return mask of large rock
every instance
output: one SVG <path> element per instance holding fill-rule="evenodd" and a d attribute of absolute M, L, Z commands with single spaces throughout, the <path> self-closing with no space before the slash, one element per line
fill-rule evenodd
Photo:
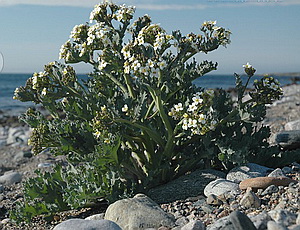
<path fill-rule="evenodd" d="M 284 131 L 277 133 L 275 139 L 276 143 L 277 143 L 286 149 L 296 149 L 300 147 L 300 130 L 292 130 L 288 131 Z"/>
<path fill-rule="evenodd" d="M 210 224 L 207 228 L 207 230 L 236 230 L 232 222 L 231 223 L 231 218 L 229 216 L 225 216 L 225 217 L 219 219 L 211 225 Z"/>
<path fill-rule="evenodd" d="M 279 224 L 274 221 L 268 221 L 267 226 L 267 230 L 290 230 L 284 226 L 283 226 Z"/>
<path fill-rule="evenodd" d="M 292 225 L 296 223 L 297 215 L 293 213 L 288 211 L 289 210 L 280 209 L 276 209 L 268 212 L 268 213 L 270 216 L 275 222 L 280 224 L 284 226 L 288 226 Z"/>
<path fill-rule="evenodd" d="M 258 230 L 263 230 L 267 229 L 267 225 L 268 221 L 272 220 L 272 219 L 268 214 L 266 211 L 264 211 L 260 213 L 256 215 L 256 214 L 251 215 L 253 216 L 248 216 L 253 223 L 257 229 Z"/>
<path fill-rule="evenodd" d="M 16 172 L 13 172 L 9 171 L 11 172 L 6 172 L 4 175 L 0 176 L 0 184 L 10 185 L 16 183 L 20 182 L 22 180 L 22 176 L 20 173 Z"/>
<path fill-rule="evenodd" d="M 263 166 L 253 163 L 249 163 L 244 166 L 240 166 L 232 169 L 233 170 L 230 170 L 226 177 L 226 179 L 238 183 L 246 179 L 250 178 L 261 177 L 266 176 L 270 171 L 271 173 L 272 169 L 267 167 Z"/>
<path fill-rule="evenodd" d="M 135 197 L 127 199 L 120 200 L 110 205 L 106 211 L 105 215 L 105 219 L 113 221 L 119 225 L 123 230 L 137 230 L 149 228 L 158 228 L 162 226 L 169 227 L 173 227 L 175 224 L 175 220 L 174 216 L 169 214 L 165 212 L 152 200 L 144 194 L 137 194 Z"/>
<path fill-rule="evenodd" d="M 257 230 L 256 228 L 250 219 L 243 213 L 239 211 L 233 211 L 229 216 L 232 223 L 235 229 L 236 230 Z"/>
<path fill-rule="evenodd" d="M 212 194 L 218 196 L 225 193 L 230 192 L 237 194 L 239 193 L 239 186 L 238 184 L 228 180 L 224 179 L 217 179 L 213 181 L 212 181 L 205 187 L 204 191 L 204 195 L 207 197 Z"/>
<path fill-rule="evenodd" d="M 111 221 L 107 220 L 93 220 L 75 219 L 72 219 L 65 221 L 55 226 L 53 230 L 122 230 L 117 224 Z"/>
<path fill-rule="evenodd" d="M 300 120 L 294 120 L 296 121 L 287 122 L 285 125 L 285 130 L 289 131 L 292 130 L 300 130 Z"/>
<path fill-rule="evenodd" d="M 250 187 L 254 189 L 264 189 L 270 186 L 270 185 L 283 186 L 287 186 L 291 183 L 297 183 L 298 181 L 292 179 L 287 177 L 256 177 L 258 178 L 253 178 L 247 179 L 243 181 L 239 184 L 240 189 L 246 189 Z"/>
<path fill-rule="evenodd" d="M 173 202 L 173 201 L 185 199 L 189 197 L 194 197 L 199 195 L 203 195 L 204 189 L 207 184 L 212 181 L 218 178 L 224 178 L 225 174 L 222 172 L 214 170 L 197 170 L 191 173 L 180 177 L 166 184 L 157 187 L 150 190 L 147 195 L 156 202 L 160 204 L 161 203 Z"/>

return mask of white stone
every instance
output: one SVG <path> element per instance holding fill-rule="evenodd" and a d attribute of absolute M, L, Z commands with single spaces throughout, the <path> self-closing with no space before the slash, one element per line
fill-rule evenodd
<path fill-rule="evenodd" d="M 218 196 L 227 192 L 231 192 L 235 194 L 237 194 L 240 192 L 238 184 L 228 180 L 224 179 L 217 179 L 215 180 L 210 182 L 204 189 L 204 195 L 207 197 L 212 194 Z"/>
<path fill-rule="evenodd" d="M 107 220 L 93 220 L 75 219 L 72 219 L 65 221 L 55 226 L 53 230 L 122 230 L 117 224 L 111 221 Z"/>
<path fill-rule="evenodd" d="M 113 221 L 119 225 L 123 230 L 129 230 L 151 228 L 159 228 L 160 226 L 171 227 L 175 226 L 175 220 L 174 216 L 165 212 L 152 200 L 144 194 L 138 194 L 132 198 L 119 200 L 109 206 L 105 214 L 105 219 Z"/>
<path fill-rule="evenodd" d="M 279 224 L 274 221 L 268 221 L 267 226 L 267 230 L 287 230 L 289 229 Z"/>
<path fill-rule="evenodd" d="M 97 214 L 90 216 L 86 217 L 85 220 L 100 220 L 104 219 L 104 217 L 105 213 L 99 213 L 101 214 Z"/>
<path fill-rule="evenodd" d="M 283 209 L 275 209 L 277 210 L 272 210 L 267 213 L 270 215 L 270 216 L 275 222 L 280 224 L 284 226 L 288 226 L 296 223 L 297 215 L 293 213 Z"/>
<path fill-rule="evenodd" d="M 268 176 L 269 177 L 286 177 L 285 173 L 279 168 L 277 168 L 271 172 Z"/>
<path fill-rule="evenodd" d="M 181 230 L 205 230 L 206 228 L 204 224 L 200 221 L 196 220 L 191 220 L 190 222 L 182 227 Z"/>
<path fill-rule="evenodd" d="M 22 179 L 22 175 L 20 173 L 16 172 L 10 172 L 12 171 L 5 173 L 4 175 L 0 176 L 0 184 L 10 185 L 16 183 L 20 182 Z"/>
<path fill-rule="evenodd" d="M 300 130 L 300 120 L 294 120 L 296 121 L 287 122 L 285 125 L 285 130 Z"/>

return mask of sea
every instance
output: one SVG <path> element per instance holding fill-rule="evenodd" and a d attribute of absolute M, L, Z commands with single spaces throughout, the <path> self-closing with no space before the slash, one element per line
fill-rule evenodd
<path fill-rule="evenodd" d="M 34 104 L 30 102 L 22 102 L 13 99 L 14 91 L 17 87 L 25 85 L 27 79 L 33 75 L 31 74 L 19 74 L 0 73 L 0 111 L 4 111 L 19 114 L 17 113 L 23 112 L 29 107 L 34 106 Z M 212 75 L 208 74 L 201 77 L 194 81 L 195 85 L 205 88 L 221 88 L 226 90 L 235 87 L 235 79 L 234 75 Z M 276 78 L 282 86 L 289 84 L 292 82 L 290 77 L 286 76 L 278 76 Z M 255 79 L 259 79 L 263 76 L 253 76 L 249 85 L 251 86 Z M 242 81 L 246 81 L 247 77 L 242 77 Z M 85 77 L 82 74 L 81 77 Z"/>

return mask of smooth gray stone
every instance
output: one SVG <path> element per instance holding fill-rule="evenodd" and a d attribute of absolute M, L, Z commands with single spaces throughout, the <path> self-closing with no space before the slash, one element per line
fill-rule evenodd
<path fill-rule="evenodd" d="M 112 204 L 108 207 L 105 214 L 105 218 L 112 221 L 116 223 L 124 230 L 140 229 L 151 228 L 158 228 L 161 226 L 168 227 L 170 228 L 175 226 L 175 220 L 174 216 L 163 211 L 160 206 L 144 194 L 138 194 L 132 198 L 119 200 Z"/>
<path fill-rule="evenodd" d="M 122 230 L 117 224 L 111 221 L 107 220 L 91 220 L 75 219 L 72 219 L 65 221 L 55 226 L 53 230 Z"/>
<path fill-rule="evenodd" d="M 267 225 L 268 221 L 272 220 L 272 219 L 268 214 L 266 211 L 264 211 L 262 212 L 257 215 L 251 216 L 249 217 L 251 221 L 252 221 L 254 225 L 257 229 L 258 230 L 263 230 L 267 229 Z"/>
<path fill-rule="evenodd" d="M 205 230 L 206 228 L 205 226 L 201 221 L 197 220 L 191 220 L 190 222 L 182 227 L 181 230 Z"/>
<path fill-rule="evenodd" d="M 286 177 L 285 173 L 279 168 L 277 168 L 271 172 L 268 176 L 269 177 Z"/>
<path fill-rule="evenodd" d="M 271 185 L 267 187 L 261 194 L 263 196 L 269 194 L 277 193 L 279 190 L 279 188 L 275 185 Z"/>
<path fill-rule="evenodd" d="M 207 229 L 208 230 L 236 230 L 231 221 L 231 218 L 228 216 L 226 216 L 218 220 L 214 223 L 213 224 L 208 226 Z"/>
<path fill-rule="evenodd" d="M 267 226 L 267 230 L 287 230 L 289 229 L 279 224 L 274 221 L 268 221 Z"/>
<path fill-rule="evenodd" d="M 212 194 L 218 196 L 227 192 L 231 192 L 237 194 L 240 192 L 239 186 L 238 184 L 228 180 L 224 179 L 217 179 L 215 180 L 210 182 L 204 189 L 204 195 L 207 197 Z"/>
<path fill-rule="evenodd" d="M 267 175 L 272 169 L 267 167 L 263 166 L 253 163 L 249 163 L 243 166 L 236 167 L 229 171 L 229 172 L 226 177 L 226 179 L 234 182 L 238 183 L 246 179 L 258 177 L 263 177 Z"/>
<path fill-rule="evenodd" d="M 288 211 L 289 210 L 280 209 L 276 209 L 268 212 L 268 213 L 270 216 L 275 222 L 280 224 L 284 226 L 288 226 L 296 223 L 297 215 L 293 213 Z"/>
<path fill-rule="evenodd" d="M 235 229 L 236 230 L 257 230 L 256 228 L 250 219 L 243 213 L 239 211 L 233 211 L 229 216 L 232 223 Z"/>
<path fill-rule="evenodd" d="M 4 188 L 1 184 L 0 187 L 0 193 L 4 191 Z"/>
<path fill-rule="evenodd" d="M 151 199 L 160 204 L 162 203 L 173 202 L 173 201 L 186 199 L 189 197 L 195 197 L 204 194 L 204 189 L 207 184 L 212 181 L 218 178 L 223 178 L 226 176 L 225 173 L 215 170 L 197 170 L 189 174 L 182 176 L 163 185 L 157 187 L 150 190 L 147 194 Z"/>
<path fill-rule="evenodd" d="M 277 143 L 286 149 L 296 149 L 300 147 L 300 130 L 293 130 L 289 131 L 284 131 L 277 133 L 275 139 L 276 143 Z"/>
<path fill-rule="evenodd" d="M 0 176 L 0 184 L 10 185 L 16 183 L 20 182 L 22 179 L 22 175 L 20 173 L 16 172 L 8 172 L 4 174 L 5 175 Z"/>
<path fill-rule="evenodd" d="M 285 130 L 289 131 L 292 130 L 300 130 L 300 120 L 294 120 L 296 121 L 287 122 L 285 125 Z"/>

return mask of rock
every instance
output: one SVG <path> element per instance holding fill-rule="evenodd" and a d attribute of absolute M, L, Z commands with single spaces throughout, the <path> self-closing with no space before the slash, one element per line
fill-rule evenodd
<path fill-rule="evenodd" d="M 111 221 L 107 220 L 93 220 L 73 219 L 69 219 L 71 220 L 67 220 L 55 226 L 53 230 L 71 230 L 69 229 L 76 230 L 122 230 L 117 224 Z"/>
<path fill-rule="evenodd" d="M 282 168 L 282 171 L 285 175 L 290 173 L 294 170 L 290 167 L 285 166 L 285 167 Z"/>
<path fill-rule="evenodd" d="M 206 228 L 204 224 L 200 221 L 196 220 L 193 220 L 191 221 L 187 224 L 182 227 L 181 230 L 205 230 Z"/>
<path fill-rule="evenodd" d="M 220 219 L 219 219 L 211 225 L 210 224 L 207 228 L 207 230 L 236 230 L 231 221 L 231 218 L 228 216 L 226 216 L 224 217 Z"/>
<path fill-rule="evenodd" d="M 186 217 L 181 217 L 177 219 L 175 223 L 177 226 L 182 226 L 186 225 L 189 221 L 190 220 Z"/>
<path fill-rule="evenodd" d="M 263 230 L 267 229 L 267 225 L 268 221 L 272 220 L 272 218 L 270 217 L 266 211 L 264 211 L 262 212 L 257 215 L 251 216 L 249 217 L 250 219 L 253 223 L 257 230 Z"/>
<path fill-rule="evenodd" d="M 99 213 L 101 214 L 97 214 L 90 216 L 86 217 L 85 220 L 100 220 L 104 219 L 104 217 L 105 213 Z"/>
<path fill-rule="evenodd" d="M 269 174 L 268 177 L 286 177 L 286 176 L 280 168 L 277 168 Z"/>
<path fill-rule="evenodd" d="M 231 170 L 229 172 L 226 177 L 226 179 L 234 182 L 238 183 L 244 180 L 249 178 L 262 177 L 268 175 L 266 174 L 272 170 L 272 169 L 267 167 L 261 166 L 257 164 L 253 163 L 248 163 L 247 165 L 234 168 Z"/>
<path fill-rule="evenodd" d="M 289 226 L 288 230 L 300 230 L 300 225 L 292 225 L 290 226 Z"/>
<path fill-rule="evenodd" d="M 277 133 L 275 139 L 276 143 L 277 143 L 286 149 L 296 149 L 300 147 L 300 130 L 293 130 L 289 131 L 284 131 Z"/>
<path fill-rule="evenodd" d="M 246 230 L 244 229 L 251 230 L 256 230 L 256 228 L 250 219 L 243 213 L 239 211 L 233 211 L 229 216 L 231 221 L 233 225 L 236 230 Z"/>
<path fill-rule="evenodd" d="M 272 210 L 267 213 L 270 215 L 270 216 L 275 222 L 280 224 L 284 226 L 288 226 L 296 223 L 297 215 L 293 213 L 283 209 L 275 209 L 277 210 Z"/>
<path fill-rule="evenodd" d="M 263 196 L 268 195 L 266 194 L 270 194 L 277 193 L 279 190 L 278 186 L 272 185 L 268 186 L 261 194 Z"/>
<path fill-rule="evenodd" d="M 267 226 L 267 230 L 288 230 L 287 228 L 279 224 L 274 221 L 268 221 Z"/>
<path fill-rule="evenodd" d="M 10 185 L 16 183 L 20 182 L 22 179 L 22 175 L 20 173 L 16 172 L 9 171 L 8 173 L 7 171 L 4 175 L 0 176 L 0 184 Z"/>
<path fill-rule="evenodd" d="M 299 225 L 300 225 L 300 212 L 299 212 L 296 220 L 296 224 Z"/>
<path fill-rule="evenodd" d="M 206 200 L 206 202 L 207 204 L 218 205 L 222 204 L 222 201 L 217 198 L 219 197 L 215 196 L 217 195 L 212 194 L 208 195 L 207 199 Z"/>
<path fill-rule="evenodd" d="M 173 227 L 175 224 L 175 220 L 174 216 L 165 212 L 152 200 L 144 194 L 138 194 L 132 198 L 119 200 L 109 206 L 105 214 L 105 219 L 113 221 L 119 225 L 123 230 L 139 229 L 152 228 L 158 228 L 162 226 L 169 227 Z"/>
<path fill-rule="evenodd" d="M 297 181 L 287 177 L 256 177 L 258 178 L 253 178 L 247 179 L 243 181 L 239 184 L 239 188 L 243 190 L 244 189 L 248 189 L 246 188 L 250 187 L 254 189 L 264 189 L 271 185 L 282 186 L 287 186 L 291 183 L 297 183 Z"/>
<path fill-rule="evenodd" d="M 4 188 L 1 184 L 0 186 L 0 192 L 1 194 L 4 190 Z"/>
<path fill-rule="evenodd" d="M 212 213 L 214 209 L 211 205 L 206 204 L 202 204 L 204 205 L 200 205 L 202 206 L 200 207 L 204 212 L 208 214 Z"/>
<path fill-rule="evenodd" d="M 189 197 L 195 197 L 203 194 L 204 187 L 211 181 L 216 179 L 225 177 L 225 173 L 215 170 L 197 170 L 191 173 L 180 177 L 165 184 L 152 189 L 146 194 L 156 202 L 160 204 L 163 203 L 172 202 L 177 200 L 181 200 L 185 199 Z"/>
<path fill-rule="evenodd" d="M 27 145 L 30 134 L 31 131 L 26 127 L 19 126 L 17 127 L 10 127 L 8 131 L 8 135 L 6 141 L 7 145 L 11 145 L 15 146 L 20 145 Z"/>
<path fill-rule="evenodd" d="M 44 163 L 40 163 L 38 164 L 38 168 L 48 168 L 54 166 L 54 164 L 53 163 L 45 162 Z"/>
<path fill-rule="evenodd" d="M 238 184 L 228 180 L 224 179 L 217 179 L 213 181 L 212 180 L 209 184 L 208 183 L 204 189 L 204 195 L 207 197 L 212 194 L 218 196 L 224 193 L 231 191 L 231 192 L 236 194 L 239 193 L 239 186 Z"/>
<path fill-rule="evenodd" d="M 294 130 L 300 130 L 300 120 L 294 120 L 296 121 L 287 122 L 284 127 L 286 131 L 287 129 L 287 131 Z"/>
<path fill-rule="evenodd" d="M 240 201 L 240 205 L 245 207 L 248 208 L 259 208 L 261 204 L 261 201 L 251 189 L 252 188 L 248 188 L 242 199 Z"/>

